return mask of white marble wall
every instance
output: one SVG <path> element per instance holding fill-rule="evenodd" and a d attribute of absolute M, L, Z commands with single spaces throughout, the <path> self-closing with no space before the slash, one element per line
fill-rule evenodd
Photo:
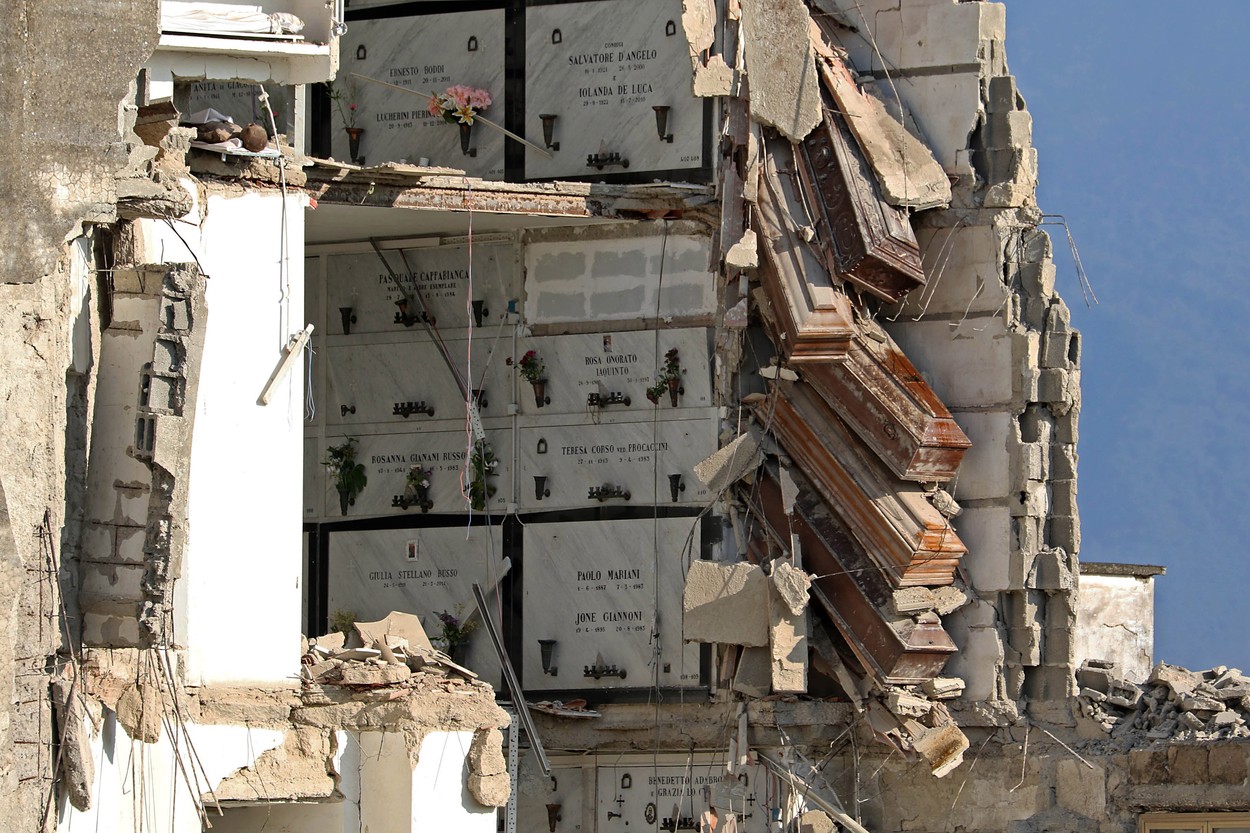
<path fill-rule="evenodd" d="M 687 411 L 691 419 L 637 422 L 605 421 L 597 425 L 557 424 L 523 426 L 517 433 L 518 471 L 517 501 L 522 512 L 592 507 L 604 504 L 588 496 L 589 488 L 609 485 L 630 491 L 630 499 L 613 498 L 605 502 L 609 505 L 703 505 L 711 496 L 692 472 L 693 466 L 716 450 L 716 417 L 713 409 L 704 409 L 703 415 Z M 668 481 L 671 474 L 680 475 L 681 490 L 674 502 Z M 534 476 L 545 476 L 546 493 L 539 499 Z"/>
<path fill-rule="evenodd" d="M 661 825 L 666 818 L 698 818 L 708 807 L 707 793 L 715 786 L 720 796 L 727 797 L 737 818 L 737 829 L 743 833 L 763 833 L 769 829 L 767 808 L 769 779 L 762 765 L 749 766 L 730 786 L 722 783 L 725 771 L 724 762 L 701 758 L 692 762 L 673 762 L 657 766 L 650 757 L 629 756 L 613 758 L 613 765 L 602 765 L 597 768 L 597 830 L 601 833 L 625 833 L 638 829 L 654 829 L 654 824 L 647 823 L 647 804 L 654 804 L 656 817 Z M 621 814 L 608 819 L 608 812 Z"/>
<path fill-rule="evenodd" d="M 419 616 L 428 636 L 437 637 L 442 630 L 436 614 L 445 611 L 464 621 L 467 617 L 478 624 L 471 637 L 466 664 L 489 680 L 498 680 L 499 663 L 478 614 L 471 587 L 476 582 L 488 593 L 506 575 L 502 560 L 502 539 L 500 527 L 477 524 L 443 528 L 333 532 L 329 537 L 328 610 L 354 612 L 358 621 L 376 621 L 394 610 Z"/>
<path fill-rule="evenodd" d="M 389 267 L 405 284 L 410 293 L 419 289 L 440 331 L 447 337 L 462 334 L 474 321 L 471 301 L 481 300 L 490 314 L 484 317 L 483 325 L 499 324 L 510 301 L 519 297 L 519 251 L 514 243 L 475 243 L 471 259 L 468 245 L 416 246 L 402 250 L 383 250 Z M 326 257 L 325 295 L 326 337 L 343 335 L 339 308 L 351 306 L 357 320 L 350 328 L 353 335 L 373 333 L 424 332 L 420 322 L 409 328 L 395 322 L 396 304 L 403 296 L 375 251 L 331 256 Z"/>
<path fill-rule="evenodd" d="M 618 332 L 520 338 L 517 347 L 517 356 L 534 349 L 545 366 L 546 396 L 552 400 L 539 409 L 531 385 L 521 380 L 519 384 L 518 404 L 523 415 L 541 417 L 563 414 L 578 415 L 587 422 L 625 415 L 627 419 L 651 421 L 656 407 L 646 397 L 646 390 L 656 381 L 667 350 L 676 348 L 684 372 L 682 386 L 686 392 L 679 397 L 678 409 L 705 408 L 711 404 L 711 373 L 707 331 L 701 329 Z M 587 405 L 590 393 L 619 393 L 630 398 L 630 405 L 618 404 L 597 409 Z M 674 409 L 666 394 L 659 403 L 660 418 L 670 418 Z"/>
<path fill-rule="evenodd" d="M 434 165 L 462 169 L 474 176 L 495 179 L 503 178 L 504 134 L 478 123 L 472 130 L 476 157 L 462 154 L 458 127 L 427 113 L 428 95 L 458 84 L 487 89 L 494 102 L 482 115 L 502 125 L 504 107 L 504 11 L 496 10 L 353 21 L 340 41 L 340 68 L 334 87 L 343 92 L 345 105 L 350 100 L 358 103 L 356 126 L 364 128 L 360 149 L 367 165 L 404 160 L 414 165 L 424 156 Z M 336 159 L 349 161 L 348 139 L 337 111 L 333 109 L 332 152 Z M 355 73 L 413 91 L 408 93 L 351 77 Z"/>
<path fill-rule="evenodd" d="M 464 420 L 465 403 L 453 374 L 428 338 L 396 334 L 333 345 L 325 352 L 326 394 L 320 398 L 328 431 L 353 430 L 374 423 L 389 423 L 392 430 L 418 432 L 447 429 L 436 424 L 445 420 Z M 482 390 L 486 405 L 480 409 L 484 418 L 507 415 L 515 374 L 504 362 L 512 347 L 510 332 L 506 339 L 479 337 L 471 342 L 462 338 L 445 342 L 453 362 L 463 379 L 473 379 L 469 388 Z M 403 417 L 394 414 L 396 403 L 425 403 L 434 409 L 433 418 L 423 412 Z"/>
<path fill-rule="evenodd" d="M 587 154 L 618 153 L 629 161 L 629 168 L 606 167 L 602 174 L 693 168 L 703 165 L 704 102 L 692 96 L 690 50 L 681 28 L 681 0 L 631 0 L 627 2 L 593 2 L 532 6 L 526 10 L 526 99 L 525 136 L 532 141 L 543 142 L 542 114 L 557 115 L 553 138 L 560 146 L 550 159 L 535 153 L 526 153 L 526 178 L 566 178 L 600 173 L 587 165 Z M 674 139 L 670 142 L 660 140 L 653 106 L 670 106 L 666 131 Z"/>
<path fill-rule="evenodd" d="M 258 99 L 260 89 L 257 84 L 234 81 L 201 81 L 176 85 L 175 90 L 175 104 L 181 113 L 188 115 L 210 107 L 230 117 L 241 126 L 253 122 L 261 124 L 268 133 L 271 129 L 268 116 Z M 264 89 L 269 95 L 277 130 L 286 135 L 287 145 L 294 145 L 299 138 L 295 135 L 295 105 L 296 87 L 288 85 L 267 84 Z"/>
<path fill-rule="evenodd" d="M 420 516 L 422 510 L 416 506 L 405 510 L 391 506 L 393 498 L 404 494 L 407 473 L 412 465 L 419 464 L 430 471 L 428 496 L 433 502 L 432 513 L 468 512 L 469 504 L 462 492 L 469 438 L 463 423 L 441 421 L 420 431 L 401 432 L 381 426 L 370 426 L 367 431 L 337 433 L 329 429 L 317 452 L 324 461 L 327 446 L 341 444 L 349 435 L 357 440 L 357 461 L 364 465 L 368 481 L 365 489 L 358 495 L 345 516 L 341 514 L 338 493 L 324 466 L 318 467 L 318 477 L 323 485 L 321 492 L 326 521 L 393 515 Z M 487 480 L 497 491 L 488 504 L 492 515 L 502 516 L 511 495 L 512 434 L 505 419 L 483 420 L 487 440 L 498 461 L 495 477 Z"/>
<path fill-rule="evenodd" d="M 646 687 L 658 682 L 659 686 L 696 686 L 699 682 L 699 646 L 681 640 L 681 590 L 685 563 L 699 554 L 699 521 L 694 518 L 677 518 L 542 524 L 530 523 L 524 529 L 525 581 L 524 687 L 528 690 Z M 584 676 L 584 667 L 601 663 L 625 669 L 627 678 L 607 677 L 597 680 Z M 557 639 L 553 657 L 556 675 L 542 673 L 539 639 Z M 659 670 L 657 676 L 652 631 L 657 622 L 660 636 Z"/>

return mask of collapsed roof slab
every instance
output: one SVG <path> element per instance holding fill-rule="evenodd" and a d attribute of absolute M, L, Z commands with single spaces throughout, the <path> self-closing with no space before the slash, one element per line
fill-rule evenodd
<path fill-rule="evenodd" d="M 308 240 L 315 242 L 335 242 L 420 233 L 464 233 L 468 214 L 473 213 L 475 233 L 561 225 L 583 225 L 646 219 L 673 219 L 694 214 L 714 204 L 713 190 L 707 186 L 672 183 L 633 185 L 607 185 L 577 182 L 513 183 L 476 179 L 451 170 L 389 163 L 371 169 L 324 160 L 313 160 L 306 189 L 318 203 L 318 209 L 308 217 Z"/>
<path fill-rule="evenodd" d="M 966 549 L 948 520 L 929 502 L 920 486 L 897 479 L 806 383 L 777 383 L 770 398 L 755 410 L 756 419 L 767 425 L 796 464 L 813 482 L 825 502 L 849 522 L 868 554 L 895 586 L 927 585 L 936 586 L 952 583 L 955 570 Z"/>

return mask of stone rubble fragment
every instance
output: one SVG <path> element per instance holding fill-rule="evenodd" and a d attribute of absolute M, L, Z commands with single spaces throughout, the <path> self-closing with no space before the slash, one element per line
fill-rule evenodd
<path fill-rule="evenodd" d="M 1078 685 L 1077 707 L 1083 717 L 1094 722 L 1114 738 L 1121 739 L 1137 734 L 1152 740 L 1197 741 L 1249 737 L 1250 699 L 1241 694 L 1250 682 L 1239 670 L 1218 668 L 1199 673 L 1164 663 L 1157 664 L 1145 682 L 1136 684 L 1121 677 L 1113 662 L 1092 659 L 1085 661 L 1076 673 Z"/>

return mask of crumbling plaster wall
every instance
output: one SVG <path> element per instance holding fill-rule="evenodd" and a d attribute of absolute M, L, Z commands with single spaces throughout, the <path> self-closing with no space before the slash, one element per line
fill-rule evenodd
<path fill-rule="evenodd" d="M 75 315 L 90 315 L 92 306 L 73 279 L 82 248 L 65 244 L 87 222 L 114 219 L 115 175 L 129 163 L 121 101 L 158 36 L 158 2 L 72 3 L 54 1 L 7 3 L 0 18 L 0 141 L 8 151 L 0 165 L 0 360 L 6 370 L 0 379 L 0 438 L 5 454 L 0 481 L 0 512 L 11 532 L 0 540 L 0 722 L 0 815 L 13 830 L 38 830 L 50 784 L 52 726 L 48 710 L 45 660 L 63 646 L 57 624 L 61 588 L 68 590 L 69 626 L 74 629 L 71 565 L 76 554 L 89 410 L 91 338 L 71 344 Z"/>

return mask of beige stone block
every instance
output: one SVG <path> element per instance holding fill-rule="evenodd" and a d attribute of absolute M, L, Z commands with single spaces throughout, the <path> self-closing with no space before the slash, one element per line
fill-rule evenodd
<path fill-rule="evenodd" d="M 770 583 L 769 608 L 770 613 L 771 687 L 775 693 L 806 693 L 808 657 L 807 642 L 807 613 L 794 614 L 775 586 Z"/>
<path fill-rule="evenodd" d="M 694 561 L 687 575 L 683 599 L 684 640 L 706 642 L 762 647 L 769 645 L 769 581 L 759 567 L 745 563 L 722 565 L 707 561 Z"/>
<path fill-rule="evenodd" d="M 469 767 L 471 771 L 480 775 L 495 775 L 507 772 L 507 763 L 503 753 L 503 735 L 497 727 L 476 732 L 470 747 L 468 758 Z"/>
<path fill-rule="evenodd" d="M 485 775 L 471 773 L 468 778 L 468 788 L 470 793 L 477 802 L 487 807 L 502 807 L 506 805 L 511 794 L 510 778 L 506 772 L 501 774 Z"/>
<path fill-rule="evenodd" d="M 160 738 L 162 727 L 163 704 L 159 688 L 152 683 L 141 683 L 127 687 L 117 702 L 116 711 L 117 718 L 130 738 L 145 743 L 156 743 Z"/>

